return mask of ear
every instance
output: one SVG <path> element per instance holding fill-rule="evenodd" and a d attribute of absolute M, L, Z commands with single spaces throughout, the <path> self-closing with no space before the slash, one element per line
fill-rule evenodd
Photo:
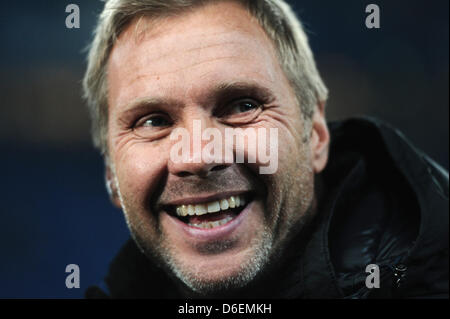
<path fill-rule="evenodd" d="M 109 165 L 107 165 L 105 171 L 105 181 L 107 190 L 110 197 L 110 199 L 114 206 L 115 206 L 120 209 L 122 208 L 116 183 L 114 179 L 114 175 Z"/>
<path fill-rule="evenodd" d="M 314 172 L 317 174 L 321 172 L 325 167 L 327 163 L 328 159 L 328 152 L 330 137 L 325 117 L 325 102 L 318 102 L 315 108 L 314 114 L 312 120 L 312 128 L 310 140 L 310 144 L 313 164 Z"/>

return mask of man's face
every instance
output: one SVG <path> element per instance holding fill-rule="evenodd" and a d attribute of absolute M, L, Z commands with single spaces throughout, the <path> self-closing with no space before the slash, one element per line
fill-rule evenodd
<path fill-rule="evenodd" d="M 156 258 L 177 277 L 194 291 L 206 293 L 229 287 L 241 287 L 257 275 L 284 243 L 289 233 L 301 223 L 313 200 L 313 159 L 310 142 L 304 141 L 303 120 L 295 95 L 280 66 L 273 45 L 259 25 L 239 5 L 225 2 L 199 8 L 179 16 L 151 21 L 144 18 L 133 21 L 120 36 L 113 49 L 108 64 L 109 115 L 108 126 L 108 144 L 111 166 L 109 173 L 115 180 L 122 208 L 133 236 L 145 253 Z M 193 152 L 186 161 L 174 162 L 169 153 L 176 142 L 169 137 L 175 128 L 184 128 L 193 135 L 194 120 L 199 120 L 203 128 L 215 128 L 222 132 L 227 128 L 276 128 L 278 132 L 278 169 L 274 174 L 260 175 L 258 169 L 262 164 L 257 155 L 256 163 L 208 163 Z M 184 209 L 200 213 L 209 206 L 217 211 L 217 202 L 222 206 L 219 212 L 197 216 L 180 217 L 176 214 Z M 231 196 L 245 202 L 232 210 Z M 242 151 L 247 156 L 248 142 Z"/>

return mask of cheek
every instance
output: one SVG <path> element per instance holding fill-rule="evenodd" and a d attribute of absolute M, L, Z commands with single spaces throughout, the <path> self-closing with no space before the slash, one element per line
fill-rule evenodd
<path fill-rule="evenodd" d="M 311 191 L 312 186 L 313 174 L 311 155 L 308 143 L 303 142 L 300 134 L 294 134 L 290 130 L 280 128 L 278 140 L 279 147 L 278 152 L 278 169 L 274 174 L 269 176 L 275 192 L 279 192 L 278 199 L 282 200 L 292 196 L 290 200 L 297 201 L 301 198 L 306 199 Z M 297 205 L 291 204 L 295 207 Z"/>
<path fill-rule="evenodd" d="M 121 192 L 124 199 L 128 199 L 132 198 L 134 202 L 143 203 L 149 195 L 153 193 L 158 184 L 157 182 L 164 170 L 165 164 L 166 162 L 159 147 L 151 147 L 143 143 L 129 148 L 123 153 L 115 158 L 119 158 L 115 164 L 116 172 Z"/>

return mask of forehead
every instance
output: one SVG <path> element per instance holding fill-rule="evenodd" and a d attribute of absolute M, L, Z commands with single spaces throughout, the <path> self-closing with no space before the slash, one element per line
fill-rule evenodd
<path fill-rule="evenodd" d="M 236 81 L 242 82 L 248 79 L 270 86 L 285 79 L 280 78 L 282 74 L 272 42 L 254 18 L 238 4 L 231 2 L 221 2 L 195 9 L 177 16 L 150 20 L 144 17 L 133 20 L 120 36 L 111 53 L 108 65 L 108 84 L 110 105 L 124 104 L 134 99 L 151 96 L 163 96 L 169 94 L 173 97 L 178 95 L 183 96 L 200 93 L 216 82 Z"/>

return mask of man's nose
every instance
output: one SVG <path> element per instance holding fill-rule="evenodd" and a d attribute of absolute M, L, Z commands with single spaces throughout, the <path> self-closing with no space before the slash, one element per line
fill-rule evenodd
<path fill-rule="evenodd" d="M 191 176 L 195 175 L 203 178 L 208 176 L 211 172 L 218 171 L 225 169 L 232 164 L 226 163 L 222 155 L 224 152 L 222 135 L 220 134 L 221 141 L 214 140 L 210 135 L 210 139 L 203 140 L 202 137 L 206 129 L 216 130 L 216 132 L 221 133 L 218 129 L 212 126 L 213 125 L 212 121 L 207 118 L 197 119 L 188 121 L 184 126 L 189 138 L 189 147 L 186 146 L 182 151 L 187 151 L 182 157 L 175 161 L 171 158 L 169 159 L 168 168 L 170 174 L 181 177 Z M 212 149 L 204 150 L 205 146 L 212 142 L 218 143 L 223 146 L 219 148 L 219 152 L 211 152 Z"/>
<path fill-rule="evenodd" d="M 203 162 L 197 163 L 192 162 L 188 163 L 173 163 L 172 168 L 168 170 L 174 175 L 179 176 L 177 177 L 198 176 L 204 178 L 208 177 L 209 174 L 214 171 L 219 171 L 224 169 L 228 167 L 229 165 L 214 163 L 207 163 Z"/>

